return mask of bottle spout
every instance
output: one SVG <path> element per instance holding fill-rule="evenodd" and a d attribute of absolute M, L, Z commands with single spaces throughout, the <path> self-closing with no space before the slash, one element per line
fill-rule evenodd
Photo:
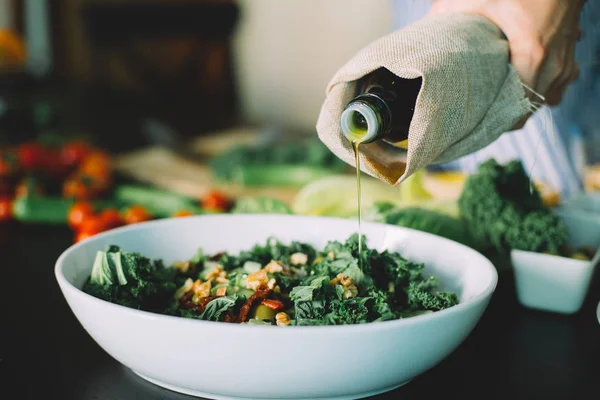
<path fill-rule="evenodd" d="M 341 129 L 343 134 L 350 142 L 367 143 L 371 143 L 379 138 L 381 130 L 381 119 L 377 111 L 365 102 L 359 101 L 352 101 L 347 105 L 342 114 L 340 120 Z"/>

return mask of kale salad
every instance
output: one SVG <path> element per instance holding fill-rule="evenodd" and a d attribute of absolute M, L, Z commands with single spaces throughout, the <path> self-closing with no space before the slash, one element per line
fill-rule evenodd
<path fill-rule="evenodd" d="M 359 237 L 355 233 L 344 242 L 330 241 L 321 252 L 308 244 L 296 242 L 286 245 L 271 237 L 266 243 L 235 255 L 223 253 L 209 255 L 200 250 L 190 259 L 167 266 L 160 260 L 152 260 L 140 254 L 125 252 L 116 246 L 109 246 L 106 251 L 97 253 L 91 275 L 83 289 L 86 293 L 113 303 L 141 310 L 195 319 L 236 323 L 285 326 L 331 325 L 354 324 L 399 319 L 449 308 L 459 303 L 457 295 L 452 292 L 438 291 L 438 280 L 435 276 L 423 274 L 424 264 L 409 261 L 396 252 L 374 250 L 367 247 L 365 237 L 360 255 L 358 243 Z"/>

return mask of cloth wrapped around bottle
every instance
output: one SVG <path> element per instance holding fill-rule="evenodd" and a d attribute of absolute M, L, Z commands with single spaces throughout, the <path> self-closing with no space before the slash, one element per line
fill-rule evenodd
<path fill-rule="evenodd" d="M 356 96 L 357 80 L 382 66 L 401 78 L 410 79 L 422 77 L 422 82 L 409 132 L 407 150 L 402 150 L 382 141 L 361 145 L 361 169 L 368 174 L 392 185 L 398 184 L 418 170 L 429 165 L 449 162 L 487 146 L 505 132 L 510 130 L 534 108 L 518 75 L 510 63 L 508 43 L 499 28 L 483 17 L 461 14 L 447 14 L 423 19 L 376 41 L 364 48 L 337 72 L 327 87 L 326 97 L 317 122 L 318 135 L 324 144 L 338 157 L 351 165 L 356 165 L 351 144 L 343 135 L 340 128 L 340 116 L 348 102 Z"/>

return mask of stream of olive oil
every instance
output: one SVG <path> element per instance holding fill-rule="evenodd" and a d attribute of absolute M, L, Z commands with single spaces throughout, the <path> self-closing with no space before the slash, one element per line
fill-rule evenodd
<path fill-rule="evenodd" d="M 360 256 L 362 253 L 362 234 L 361 221 L 362 217 L 361 206 L 361 186 L 360 177 L 361 173 L 360 166 L 360 161 L 358 148 L 361 142 L 360 140 L 353 140 L 352 143 L 353 148 L 355 157 L 356 175 L 357 185 L 357 201 L 358 211 L 357 215 L 358 219 L 359 241 L 358 243 L 359 259 L 359 267 L 362 271 L 362 257 Z"/>

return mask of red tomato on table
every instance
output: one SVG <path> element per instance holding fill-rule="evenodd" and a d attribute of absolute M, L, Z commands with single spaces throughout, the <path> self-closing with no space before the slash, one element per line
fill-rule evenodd
<path fill-rule="evenodd" d="M 227 196 L 222 193 L 218 191 L 211 191 L 201 200 L 202 207 L 208 210 L 219 211 L 227 211 L 231 206 L 232 202 Z"/>

